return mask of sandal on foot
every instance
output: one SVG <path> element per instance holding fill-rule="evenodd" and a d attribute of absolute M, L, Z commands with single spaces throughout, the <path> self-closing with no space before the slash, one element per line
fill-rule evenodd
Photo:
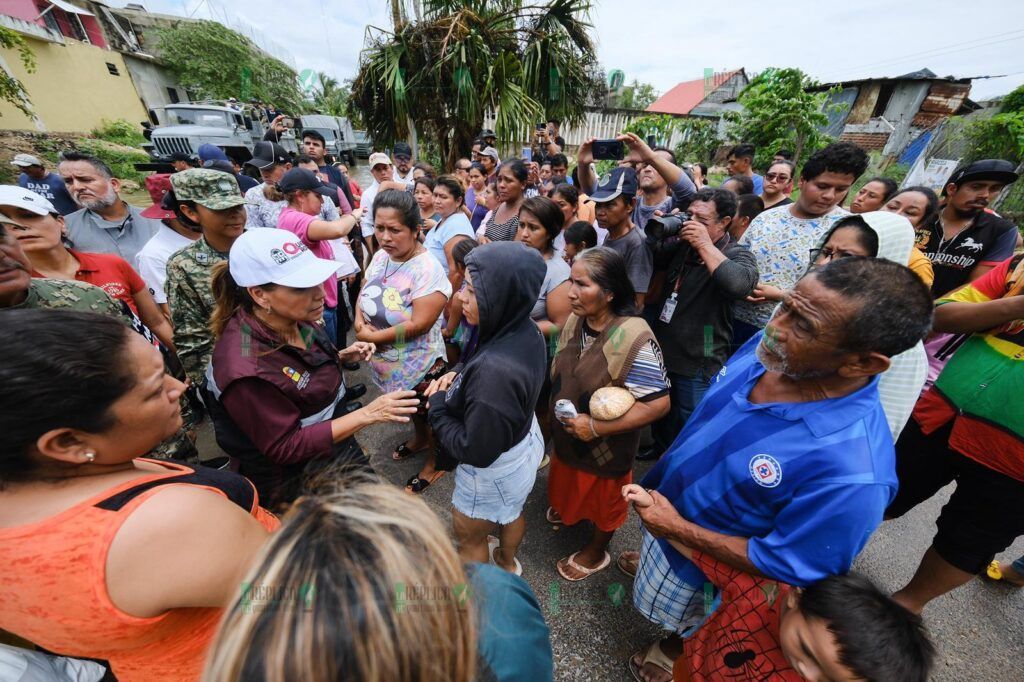
<path fill-rule="evenodd" d="M 429 445 L 415 450 L 410 449 L 407 444 L 403 443 L 395 448 L 392 454 L 392 459 L 396 461 L 400 461 L 412 456 L 416 455 L 429 450 Z"/>
<path fill-rule="evenodd" d="M 635 579 L 638 568 L 639 558 L 639 552 L 621 552 L 616 560 L 616 564 L 619 570 L 628 577 Z M 636 555 L 635 562 L 631 561 L 632 557 L 627 558 L 627 554 Z"/>
<path fill-rule="evenodd" d="M 487 539 L 488 545 L 488 552 L 490 563 L 502 568 L 494 558 L 494 551 L 500 547 L 500 540 L 496 537 L 489 534 Z M 514 558 L 514 569 L 513 573 L 518 576 L 522 576 L 522 566 L 518 558 Z"/>
<path fill-rule="evenodd" d="M 545 453 L 542 458 L 537 468 L 538 471 L 542 470 L 550 464 L 550 455 L 547 453 Z"/>
<path fill-rule="evenodd" d="M 408 481 L 405 488 L 406 492 L 413 494 L 419 494 L 430 485 L 438 480 L 446 472 L 442 471 L 436 471 L 430 478 L 421 478 L 417 475 L 412 476 Z"/>
<path fill-rule="evenodd" d="M 611 561 L 611 557 L 609 553 L 605 551 L 602 561 L 595 567 L 589 568 L 576 563 L 575 559 L 580 552 L 576 552 L 556 563 L 556 569 L 561 576 L 568 581 L 575 582 L 583 580 L 590 576 L 607 568 Z M 570 567 L 582 575 L 579 577 L 571 577 L 565 570 L 566 566 Z"/>
<path fill-rule="evenodd" d="M 666 672 L 671 676 L 673 671 L 674 661 L 664 654 L 660 646 L 661 640 L 656 640 L 643 653 L 643 659 L 639 667 L 637 666 L 634 659 L 642 652 L 638 652 L 628 659 L 628 667 L 634 678 L 638 682 L 643 682 L 643 678 L 640 673 L 644 665 L 651 664 Z"/>
<path fill-rule="evenodd" d="M 564 521 L 557 514 L 553 508 L 549 506 L 546 512 L 546 520 L 550 523 L 554 525 L 564 525 Z"/>

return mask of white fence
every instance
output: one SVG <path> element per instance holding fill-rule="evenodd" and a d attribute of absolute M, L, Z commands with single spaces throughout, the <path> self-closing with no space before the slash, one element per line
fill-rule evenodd
<path fill-rule="evenodd" d="M 588 138 L 609 139 L 616 136 L 635 120 L 651 114 L 643 110 L 611 109 L 607 110 L 599 109 L 587 109 L 584 120 L 580 125 L 574 126 L 564 123 L 560 126 L 560 135 L 564 138 L 567 148 L 574 150 Z M 673 148 L 685 139 L 685 133 L 678 130 L 674 130 L 666 146 Z M 484 128 L 494 129 L 496 117 L 494 112 L 487 112 L 484 119 Z M 524 145 L 528 144 L 530 140 L 523 140 L 519 142 Z M 666 142 L 658 140 L 659 144 Z"/>

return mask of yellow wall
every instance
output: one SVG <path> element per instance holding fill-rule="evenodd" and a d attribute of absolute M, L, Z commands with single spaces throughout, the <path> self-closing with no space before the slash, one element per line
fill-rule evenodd
<path fill-rule="evenodd" d="M 13 74 L 24 84 L 36 116 L 41 120 L 44 131 L 61 132 L 89 132 L 105 118 L 111 120 L 122 118 L 137 123 L 147 119 L 147 113 L 134 86 L 126 65 L 120 53 L 71 40 L 63 45 L 25 37 L 37 61 L 34 73 L 27 73 L 16 50 L 0 49 L 0 54 Z M 38 130 L 36 123 L 8 103 L 0 102 L 0 129 Z M 106 66 L 108 62 L 115 65 L 120 75 L 110 75 Z"/>

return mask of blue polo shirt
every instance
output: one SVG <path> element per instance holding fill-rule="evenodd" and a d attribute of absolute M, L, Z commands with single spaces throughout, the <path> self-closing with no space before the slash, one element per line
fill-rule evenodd
<path fill-rule="evenodd" d="M 845 573 L 878 524 L 897 490 L 894 445 L 878 395 L 877 379 L 846 397 L 809 402 L 752 404 L 747 397 L 765 369 L 754 353 L 762 337 L 761 332 L 752 338 L 727 362 L 669 450 L 643 481 L 644 487 L 655 488 L 672 502 L 683 517 L 705 528 L 728 535 L 750 538 L 747 553 L 753 564 L 766 576 L 801 587 L 830 575 Z M 674 570 L 682 580 L 697 586 L 704 582 L 701 572 L 663 540 L 659 540 Z"/>

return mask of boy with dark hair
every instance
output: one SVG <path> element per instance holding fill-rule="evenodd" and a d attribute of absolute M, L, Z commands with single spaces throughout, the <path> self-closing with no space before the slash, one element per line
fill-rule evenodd
<path fill-rule="evenodd" d="M 751 223 L 764 209 L 764 203 L 761 197 L 755 194 L 741 194 L 737 200 L 737 211 L 730 225 L 729 232 L 735 241 L 739 241 Z"/>
<path fill-rule="evenodd" d="M 763 190 L 763 177 L 753 172 L 752 166 L 755 154 L 755 147 L 750 144 L 740 144 L 733 147 L 729 152 L 727 160 L 727 167 L 730 175 L 741 175 L 750 178 L 753 183 L 753 193 L 760 194 Z"/>
<path fill-rule="evenodd" d="M 705 624 L 684 642 L 684 653 L 673 662 L 659 650 L 645 661 L 673 672 L 673 680 L 767 679 L 776 680 L 859 680 L 926 682 L 936 653 L 921 618 L 896 603 L 866 578 L 853 574 L 828 577 L 799 589 L 780 582 L 744 573 L 703 553 L 672 540 L 673 547 L 696 564 L 719 592 L 721 604 Z M 624 497 L 639 507 L 652 505 L 653 497 L 639 485 L 631 484 L 623 488 Z M 638 660 L 630 659 L 630 668 L 639 674 Z"/>
<path fill-rule="evenodd" d="M 642 310 L 653 272 L 653 256 L 646 244 L 644 234 L 633 222 L 632 215 L 637 204 L 638 185 L 636 172 L 630 167 L 618 167 L 611 170 L 590 196 L 590 200 L 595 203 L 595 212 L 598 225 L 609 232 L 604 245 L 618 252 L 624 259 L 630 280 L 636 293 L 636 303 L 638 310 Z"/>
<path fill-rule="evenodd" d="M 766 325 L 777 303 L 765 299 L 760 292 L 761 284 L 769 284 L 784 290 L 790 289 L 805 272 L 810 249 L 814 248 L 836 220 L 848 213 L 838 205 L 868 165 L 868 154 L 853 143 L 840 142 L 829 145 L 813 154 L 803 167 L 799 181 L 800 194 L 794 203 L 765 210 L 752 221 L 741 242 L 751 250 L 757 259 L 760 281 L 752 296 L 735 306 L 734 344 L 738 347 Z"/>

